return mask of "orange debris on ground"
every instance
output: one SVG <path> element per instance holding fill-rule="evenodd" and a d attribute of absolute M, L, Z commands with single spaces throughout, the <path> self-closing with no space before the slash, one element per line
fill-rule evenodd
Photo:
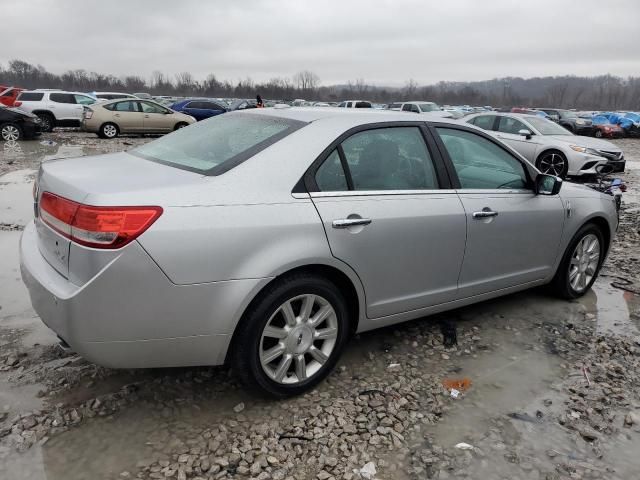
<path fill-rule="evenodd" d="M 457 390 L 461 392 L 465 392 L 467 390 L 471 387 L 472 383 L 471 378 L 466 377 L 459 379 L 443 379 L 442 384 L 448 391 L 453 389 Z"/>

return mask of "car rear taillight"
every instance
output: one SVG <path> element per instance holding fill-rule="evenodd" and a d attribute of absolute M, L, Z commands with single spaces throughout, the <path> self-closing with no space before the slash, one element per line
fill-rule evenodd
<path fill-rule="evenodd" d="M 84 118 L 87 119 L 91 119 L 93 115 L 93 110 L 87 107 L 84 107 Z"/>
<path fill-rule="evenodd" d="M 22 104 L 22 102 L 20 101 L 15 101 L 14 103 L 14 107 L 20 107 Z"/>
<path fill-rule="evenodd" d="M 43 192 L 40 201 L 40 217 L 45 223 L 65 237 L 79 244 L 93 248 L 108 249 L 115 249 L 120 248 L 131 242 L 149 228 L 164 211 L 160 206 L 113 206 L 106 207 L 85 205 L 64 198 L 48 192 Z"/>

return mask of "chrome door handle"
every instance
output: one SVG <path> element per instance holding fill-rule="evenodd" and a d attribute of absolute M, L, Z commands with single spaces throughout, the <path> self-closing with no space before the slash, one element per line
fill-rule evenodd
<path fill-rule="evenodd" d="M 149 118 L 149 115 L 145 115 L 144 118 Z"/>
<path fill-rule="evenodd" d="M 114 114 L 115 117 L 120 117 L 120 114 Z"/>
<path fill-rule="evenodd" d="M 354 226 L 362 226 L 369 225 L 373 220 L 366 218 L 348 218 L 344 219 L 334 220 L 332 223 L 332 227 L 337 229 L 346 228 Z"/>
<path fill-rule="evenodd" d="M 474 212 L 472 215 L 474 219 L 479 219 L 493 217 L 498 216 L 498 212 L 493 211 L 487 208 L 486 208 L 479 212 Z"/>

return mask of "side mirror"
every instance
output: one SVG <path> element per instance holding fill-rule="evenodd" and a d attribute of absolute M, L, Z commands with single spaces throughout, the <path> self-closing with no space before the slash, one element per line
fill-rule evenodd
<path fill-rule="evenodd" d="M 557 195 L 560 191 L 563 182 L 560 178 L 552 175 L 542 174 L 538 174 L 535 180 L 535 193 L 541 195 Z"/>
<path fill-rule="evenodd" d="M 530 130 L 526 129 L 523 129 L 519 130 L 518 134 L 525 137 L 528 141 L 529 140 L 532 138 L 532 133 Z"/>

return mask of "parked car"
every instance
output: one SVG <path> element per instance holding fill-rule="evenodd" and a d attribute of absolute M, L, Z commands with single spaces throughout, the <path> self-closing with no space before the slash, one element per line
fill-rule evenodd
<path fill-rule="evenodd" d="M 185 99 L 187 100 L 182 100 L 171 105 L 170 108 L 175 111 L 184 113 L 193 117 L 198 121 L 202 120 L 225 113 L 229 110 L 227 107 L 208 99 Z"/>
<path fill-rule="evenodd" d="M 537 110 L 543 111 L 549 115 L 551 119 L 576 135 L 592 135 L 594 130 L 591 120 L 587 119 L 581 118 L 574 112 L 569 110 L 549 108 L 537 108 Z"/>
<path fill-rule="evenodd" d="M 83 106 L 95 104 L 97 100 L 86 94 L 78 92 L 71 92 L 59 90 L 34 90 L 21 92 L 16 102 L 16 106 L 23 110 L 38 116 L 41 122 L 41 128 L 43 132 L 48 132 L 52 131 L 54 127 L 79 127 L 83 119 Z"/>
<path fill-rule="evenodd" d="M 453 120 L 421 121 L 403 113 L 353 112 L 314 108 L 281 108 L 234 112 L 215 117 L 126 152 L 42 163 L 35 188 L 36 219 L 23 230 L 20 249 L 22 274 L 36 312 L 72 349 L 91 361 L 111 367 L 157 367 L 229 364 L 246 383 L 275 396 L 295 395 L 313 387 L 332 370 L 351 335 L 545 284 L 565 299 L 583 296 L 595 281 L 618 225 L 614 197 L 542 174 L 517 153 L 480 129 Z"/>
<path fill-rule="evenodd" d="M 152 99 L 152 96 L 148 93 L 142 92 L 138 92 L 140 93 L 133 93 L 134 96 L 141 99 L 150 100 Z"/>
<path fill-rule="evenodd" d="M 167 133 L 189 125 L 196 122 L 195 117 L 174 111 L 150 100 L 124 100 L 120 99 L 92 105 L 84 110 L 83 130 L 95 133 L 102 138 L 112 139 L 121 134 L 139 133 L 137 134 Z"/>
<path fill-rule="evenodd" d="M 337 106 L 341 108 L 372 108 L 372 104 L 370 102 L 361 100 L 347 100 L 349 101 L 344 101 L 338 104 Z"/>
<path fill-rule="evenodd" d="M 621 126 L 611 123 L 608 118 L 602 115 L 595 115 L 590 117 L 594 128 L 593 135 L 597 138 L 619 138 L 624 137 L 624 131 Z"/>
<path fill-rule="evenodd" d="M 402 102 L 396 102 L 388 104 L 387 103 L 386 109 L 389 110 L 396 111 L 400 111 L 402 107 Z"/>
<path fill-rule="evenodd" d="M 565 178 L 567 176 L 579 176 L 587 174 L 596 174 L 596 166 L 607 163 L 617 171 L 624 171 L 625 163 L 623 153 L 619 147 L 605 140 L 576 136 L 563 127 L 549 120 L 533 115 L 513 113 L 501 113 L 494 112 L 471 115 L 464 121 L 491 132 L 534 164 L 541 172 Z"/>
<path fill-rule="evenodd" d="M 436 103 L 432 102 L 414 101 L 409 102 L 405 102 L 401 103 L 400 109 L 401 111 L 417 113 L 424 113 L 438 111 L 442 111 L 440 107 Z"/>
<path fill-rule="evenodd" d="M 4 87 L 0 86 L 0 104 L 10 107 L 14 106 L 16 100 L 18 96 L 23 90 L 23 89 L 15 87 Z"/>
<path fill-rule="evenodd" d="M 4 141 L 15 141 L 33 138 L 41 133 L 39 117 L 20 110 L 16 108 L 8 107 L 0 103 L 0 139 Z"/>
<path fill-rule="evenodd" d="M 139 98 L 134 95 L 125 93 L 111 92 L 93 92 L 91 95 L 98 99 L 103 100 L 111 100 L 123 98 L 130 98 L 134 99 Z"/>
<path fill-rule="evenodd" d="M 244 110 L 249 109 L 258 108 L 255 100 L 238 99 L 231 102 L 227 107 L 228 111 Z"/>

